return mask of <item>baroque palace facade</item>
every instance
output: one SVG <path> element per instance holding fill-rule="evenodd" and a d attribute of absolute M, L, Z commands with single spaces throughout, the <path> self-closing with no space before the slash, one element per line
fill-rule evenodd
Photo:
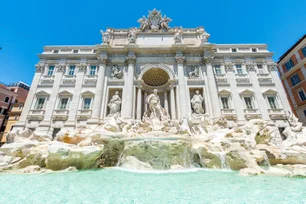
<path fill-rule="evenodd" d="M 183 117 L 194 114 L 202 114 L 213 119 L 222 117 L 227 119 L 230 126 L 243 125 L 249 120 L 258 118 L 268 121 L 270 125 L 281 127 L 287 126 L 285 111 L 291 109 L 277 73 L 276 65 L 272 59 L 273 53 L 269 52 L 266 44 L 214 44 L 209 42 L 209 35 L 203 27 L 191 28 L 169 27 L 170 18 L 161 16 L 161 12 L 154 9 L 149 15 L 138 20 L 140 28 L 120 29 L 107 28 L 105 32 L 101 31 L 103 44 L 88 46 L 46 46 L 39 56 L 40 60 L 37 65 L 31 88 L 21 116 L 14 129 L 21 129 L 28 128 L 55 135 L 60 129 L 72 129 L 79 125 L 95 125 L 107 122 L 111 117 L 117 117 L 139 121 L 152 117 L 176 121 Z"/>

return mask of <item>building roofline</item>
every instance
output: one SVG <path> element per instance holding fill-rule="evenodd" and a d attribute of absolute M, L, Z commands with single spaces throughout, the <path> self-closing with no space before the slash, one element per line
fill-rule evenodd
<path fill-rule="evenodd" d="M 297 46 L 306 38 L 306 34 L 304 34 L 298 41 L 285 52 L 279 59 L 277 63 L 277 64 L 285 58 L 293 49 Z"/>

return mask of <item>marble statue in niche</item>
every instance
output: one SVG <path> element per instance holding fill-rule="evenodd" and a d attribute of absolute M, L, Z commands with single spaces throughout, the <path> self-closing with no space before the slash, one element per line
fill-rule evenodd
<path fill-rule="evenodd" d="M 120 115 L 121 103 L 122 103 L 121 99 L 119 95 L 119 91 L 115 91 L 115 93 L 112 97 L 108 104 L 109 110 L 109 115 L 108 113 L 107 117 L 113 117 L 118 116 Z"/>
<path fill-rule="evenodd" d="M 166 120 L 168 118 L 168 114 L 166 110 L 162 107 L 160 103 L 160 99 L 158 95 L 157 94 L 157 89 L 154 89 L 152 94 L 148 95 L 146 99 L 146 103 L 148 104 L 148 108 L 146 112 L 144 114 L 144 118 L 155 119 L 159 120 L 160 121 Z"/>
<path fill-rule="evenodd" d="M 196 89 L 195 94 L 192 98 L 191 101 L 193 113 L 198 114 L 204 114 L 203 104 L 204 98 L 200 95 L 200 91 Z"/>

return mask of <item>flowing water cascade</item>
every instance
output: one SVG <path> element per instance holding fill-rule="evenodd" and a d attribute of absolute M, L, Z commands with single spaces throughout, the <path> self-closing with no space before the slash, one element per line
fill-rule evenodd
<path fill-rule="evenodd" d="M 263 159 L 263 164 L 265 169 L 269 169 L 271 166 L 271 164 L 268 157 L 266 153 L 263 154 L 264 161 Z"/>

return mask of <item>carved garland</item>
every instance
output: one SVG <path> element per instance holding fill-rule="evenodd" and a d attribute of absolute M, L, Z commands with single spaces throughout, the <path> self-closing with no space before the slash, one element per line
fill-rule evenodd
<path fill-rule="evenodd" d="M 234 67 L 232 63 L 227 63 L 223 66 L 225 66 L 225 70 L 228 72 L 234 72 Z"/>
<path fill-rule="evenodd" d="M 36 66 L 35 64 L 36 72 L 41 72 L 42 73 L 43 72 L 45 67 L 43 67 L 45 66 L 41 64 L 37 64 Z"/>
<path fill-rule="evenodd" d="M 277 64 L 273 62 L 274 63 L 268 63 L 267 66 L 269 71 L 276 71 L 277 69 Z"/>
<path fill-rule="evenodd" d="M 61 72 L 64 71 L 64 70 L 66 66 L 65 64 L 57 64 L 56 67 L 57 72 Z"/>
<path fill-rule="evenodd" d="M 250 71 L 255 71 L 255 64 L 253 63 L 247 63 L 246 66 L 247 70 Z"/>

